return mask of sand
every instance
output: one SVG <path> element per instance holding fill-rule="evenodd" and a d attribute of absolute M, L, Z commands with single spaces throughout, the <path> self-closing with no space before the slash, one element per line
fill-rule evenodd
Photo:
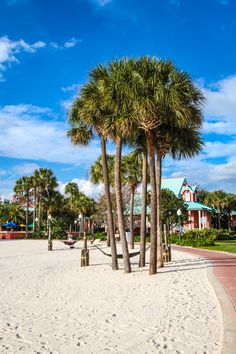
<path fill-rule="evenodd" d="M 92 247 L 90 253 L 90 267 L 80 268 L 80 250 L 82 242 L 77 243 L 75 249 L 70 249 L 58 241 L 54 241 L 54 252 L 47 252 L 47 241 L 25 240 L 16 241 L 0 241 L 0 353 L 51 353 L 55 354 L 80 353 L 175 353 L 186 354 L 203 353 L 212 354 L 221 352 L 223 333 L 221 309 L 213 289 L 207 278 L 206 262 L 202 259 L 185 253 L 173 252 L 173 261 L 167 265 L 155 276 L 148 276 L 148 268 L 138 269 L 138 257 L 132 258 L 133 273 L 124 275 L 121 262 L 121 270 L 113 272 L 109 266 L 110 259 Z M 99 245 L 107 249 L 103 242 Z"/>

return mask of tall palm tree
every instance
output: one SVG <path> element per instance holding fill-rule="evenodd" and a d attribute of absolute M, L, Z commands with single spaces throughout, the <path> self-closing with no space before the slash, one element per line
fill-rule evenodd
<path fill-rule="evenodd" d="M 125 183 L 129 186 L 130 192 L 130 228 L 129 226 L 130 232 L 130 248 L 133 249 L 134 247 L 134 200 L 135 192 L 138 186 L 141 182 L 142 172 L 142 162 L 140 152 L 141 151 L 137 150 L 135 151 L 123 156 L 122 161 L 123 170 Z"/>
<path fill-rule="evenodd" d="M 110 111 L 105 120 L 104 128 L 109 137 L 116 143 L 115 166 L 115 187 L 118 225 L 122 248 L 125 274 L 131 272 L 131 267 L 128 249 L 128 246 L 125 233 L 125 225 L 123 209 L 122 183 L 121 172 L 121 166 L 122 146 L 127 140 L 131 138 L 132 134 L 137 128 L 135 119 L 132 118 L 133 107 L 132 91 L 129 90 L 129 86 L 133 78 L 133 61 L 131 60 L 123 59 L 118 61 L 113 61 L 108 68 L 110 81 L 107 86 L 106 95 L 107 100 L 106 107 L 110 109 Z"/>
<path fill-rule="evenodd" d="M 146 136 L 150 168 L 151 198 L 151 232 L 150 239 L 151 243 L 150 254 L 150 274 L 155 274 L 157 270 L 157 216 L 161 213 L 156 209 L 160 207 L 160 199 L 157 206 L 157 193 L 155 163 L 155 155 L 156 135 L 162 124 L 173 125 L 183 127 L 190 122 L 193 122 L 200 127 L 202 122 L 201 107 L 203 97 L 200 91 L 196 88 L 187 74 L 180 71 L 169 61 L 162 61 L 154 58 L 142 57 L 137 62 L 137 76 L 135 92 L 137 93 L 137 113 L 140 126 L 145 132 Z M 160 190 L 160 177 L 159 180 L 158 190 Z"/>
<path fill-rule="evenodd" d="M 76 131 L 80 131 L 81 126 L 85 126 L 87 132 L 87 136 L 89 137 L 88 141 L 91 141 L 93 134 L 93 129 L 100 139 L 103 174 L 104 178 L 104 186 L 107 205 L 108 219 L 108 228 L 110 237 L 112 258 L 112 269 L 117 271 L 118 267 L 117 254 L 115 239 L 114 225 L 112 211 L 112 206 L 110 192 L 110 182 L 107 162 L 106 143 L 107 136 L 104 132 L 103 125 L 103 119 L 107 112 L 104 108 L 104 87 L 106 87 L 108 77 L 106 68 L 102 66 L 99 66 L 93 70 L 90 75 L 90 82 L 83 86 L 80 97 L 76 99 L 70 112 L 69 121 L 74 126 L 75 132 L 71 129 L 68 133 L 73 143 L 81 145 L 81 138 L 84 136 L 79 133 L 79 136 L 76 136 Z"/>
<path fill-rule="evenodd" d="M 20 202 L 26 203 L 26 216 L 25 220 L 26 228 L 26 238 L 28 237 L 28 233 L 29 215 L 29 205 L 31 196 L 32 182 L 32 178 L 30 177 L 24 176 L 15 181 L 14 191 L 17 197 L 19 198 Z"/>

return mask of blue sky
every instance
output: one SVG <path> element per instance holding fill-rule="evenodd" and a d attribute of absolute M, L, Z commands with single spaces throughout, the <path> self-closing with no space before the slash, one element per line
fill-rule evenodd
<path fill-rule="evenodd" d="M 99 145 L 96 141 L 87 148 L 74 148 L 65 136 L 67 128 L 66 117 L 68 108 L 80 87 L 87 79 L 89 70 L 98 63 L 107 63 L 112 59 L 127 56 L 153 55 L 165 59 L 172 59 L 178 67 L 190 73 L 193 79 L 202 89 L 207 99 L 204 109 L 205 122 L 203 132 L 206 145 L 202 154 L 191 160 L 176 161 L 166 158 L 163 171 L 165 176 L 185 176 L 189 182 L 196 182 L 210 190 L 222 188 L 236 193 L 236 91 L 236 50 L 234 45 L 236 33 L 236 2 L 232 0 L 191 1 L 187 0 L 61 0 L 56 2 L 44 0 L 0 0 L 0 7 L 0 197 L 10 197 L 15 180 L 23 175 L 31 174 L 36 167 L 52 168 L 56 173 L 62 191 L 65 184 L 72 180 L 77 181 L 81 190 L 94 195 L 101 190 L 100 185 L 94 189 L 88 181 L 88 173 L 90 165 L 100 153 Z M 114 147 L 110 143 L 109 152 L 113 151 Z"/>

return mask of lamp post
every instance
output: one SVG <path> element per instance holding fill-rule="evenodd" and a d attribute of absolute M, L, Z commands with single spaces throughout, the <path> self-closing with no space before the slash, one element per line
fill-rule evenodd
<path fill-rule="evenodd" d="M 84 247 L 81 251 L 81 267 L 88 266 L 89 264 L 89 250 L 87 248 L 87 241 L 86 226 L 84 218 L 80 213 L 78 218 L 80 223 L 80 232 L 83 232 L 84 246 Z M 83 229 L 81 231 L 81 227 L 82 225 Z"/>
<path fill-rule="evenodd" d="M 51 227 L 51 223 L 52 217 L 50 213 L 48 216 L 48 251 L 52 251 L 52 242 Z"/>
<path fill-rule="evenodd" d="M 36 216 L 34 222 L 35 222 L 34 229 L 35 232 L 35 227 L 39 220 Z M 37 232 L 37 227 L 36 230 Z"/>
<path fill-rule="evenodd" d="M 75 233 L 77 230 L 77 224 L 78 220 L 76 218 L 74 221 L 75 229 Z"/>
<path fill-rule="evenodd" d="M 181 240 L 181 229 L 180 231 L 181 225 L 181 217 L 182 213 L 181 209 L 178 209 L 177 212 L 178 219 L 179 231 L 179 243 Z"/>

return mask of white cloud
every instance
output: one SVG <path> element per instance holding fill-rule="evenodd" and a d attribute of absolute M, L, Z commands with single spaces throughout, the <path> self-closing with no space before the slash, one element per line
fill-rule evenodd
<path fill-rule="evenodd" d="M 62 91 L 65 92 L 77 91 L 78 92 L 81 87 L 81 85 L 79 84 L 74 84 L 66 87 L 62 87 Z"/>
<path fill-rule="evenodd" d="M 96 199 L 104 192 L 104 188 L 102 184 L 95 185 L 93 184 L 88 180 L 75 178 L 71 181 L 65 182 L 66 183 L 60 182 L 59 183 L 59 188 L 58 186 L 59 191 L 63 194 L 65 194 L 65 187 L 69 182 L 73 182 L 77 184 L 79 189 L 79 191 L 92 198 Z"/>
<path fill-rule="evenodd" d="M 23 163 L 13 167 L 12 170 L 14 174 L 22 176 L 25 175 L 31 175 L 35 170 L 39 168 L 39 165 L 35 163 Z"/>
<path fill-rule="evenodd" d="M 93 0 L 91 1 L 98 5 L 102 7 L 112 2 L 112 0 Z"/>
<path fill-rule="evenodd" d="M 228 5 L 229 4 L 229 0 L 219 0 L 219 4 L 224 5 Z"/>
<path fill-rule="evenodd" d="M 46 46 L 46 43 L 42 42 L 43 41 L 38 41 L 32 44 L 30 44 L 26 42 L 22 39 L 16 41 L 12 40 L 10 40 L 7 36 L 4 36 L 0 37 L 0 80 L 3 80 L 3 76 L 2 72 L 7 69 L 6 68 L 6 64 L 8 66 L 12 63 L 19 63 L 18 54 L 22 52 L 35 53 L 36 51 L 37 50 Z"/>
<path fill-rule="evenodd" d="M 2 36 L 0 39 L 0 81 L 4 81 L 3 72 L 13 63 L 20 63 L 19 56 L 22 52 L 33 53 L 48 45 L 42 41 L 38 41 L 31 44 L 27 43 L 24 39 L 16 40 L 12 40 L 7 37 L 9 36 Z M 73 37 L 68 40 L 61 45 L 55 42 L 48 43 L 52 48 L 59 49 L 68 49 L 73 47 L 77 45 L 82 40 Z"/>
<path fill-rule="evenodd" d="M 72 98 L 64 100 L 61 100 L 60 103 L 61 107 L 66 111 L 70 111 L 69 110 L 71 107 L 75 98 L 75 97 Z"/>
<path fill-rule="evenodd" d="M 235 76 L 231 76 L 217 82 L 207 87 L 202 86 L 203 92 L 206 98 L 206 102 L 204 112 L 206 117 L 206 121 L 204 124 L 204 132 L 209 133 L 215 133 L 229 135 L 236 134 L 236 74 Z"/>
<path fill-rule="evenodd" d="M 72 38 L 64 43 L 64 47 L 66 48 L 70 48 L 75 46 L 78 42 L 79 40 L 73 37 L 74 38 Z"/>
<path fill-rule="evenodd" d="M 169 177 L 174 177 L 185 176 L 189 183 L 197 183 L 205 187 L 209 190 L 223 189 L 228 192 L 236 193 L 236 186 L 235 182 L 236 172 L 236 153 L 234 153 L 232 157 L 225 162 L 215 164 L 213 160 L 204 160 L 202 155 L 192 159 L 178 161 L 174 161 L 167 157 L 164 161 L 163 168 L 163 172 L 164 176 Z"/>
<path fill-rule="evenodd" d="M 37 160 L 75 164 L 84 164 L 92 162 L 100 155 L 100 149 L 96 142 L 92 142 L 88 147 L 74 147 L 66 136 L 67 127 L 64 122 L 57 121 L 51 110 L 47 108 L 28 105 L 20 105 L 16 106 L 7 106 L 0 108 L 0 129 L 2 138 L 0 140 L 0 156 L 32 160 Z"/>
<path fill-rule="evenodd" d="M 181 3 L 180 0 L 171 0 L 170 4 L 171 2 L 171 4 L 177 6 L 175 7 L 180 7 Z"/>
<path fill-rule="evenodd" d="M 61 45 L 56 42 L 50 42 L 49 44 L 52 48 L 57 49 L 67 49 L 72 48 L 82 41 L 81 39 L 78 39 L 74 37 L 72 37 L 72 38 L 65 42 Z"/>
<path fill-rule="evenodd" d="M 0 169 L 0 176 L 5 175 L 6 174 L 6 170 Z"/>

